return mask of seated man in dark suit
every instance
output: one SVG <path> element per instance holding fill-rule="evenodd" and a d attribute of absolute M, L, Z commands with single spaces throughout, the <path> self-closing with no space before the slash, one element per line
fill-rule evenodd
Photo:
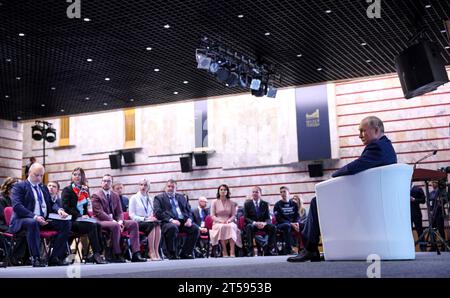
<path fill-rule="evenodd" d="M 193 221 L 191 211 L 185 196 L 176 192 L 176 181 L 171 179 L 167 181 L 164 193 L 155 196 L 154 201 L 154 205 L 156 216 L 162 223 L 162 233 L 164 237 L 167 253 L 167 257 L 170 259 L 178 259 L 176 247 L 178 232 L 184 232 L 188 234 L 188 236 L 183 246 L 180 256 L 180 258 L 186 259 L 190 259 L 194 258 L 193 254 L 193 250 L 199 237 L 199 228 Z"/>
<path fill-rule="evenodd" d="M 272 223 L 269 212 L 269 206 L 267 202 L 262 200 L 261 197 L 262 192 L 260 187 L 256 186 L 252 188 L 252 200 L 247 200 L 244 205 L 244 214 L 246 226 L 245 228 L 246 234 L 248 252 L 248 256 L 253 256 L 253 239 L 257 231 L 265 231 L 268 235 L 268 245 L 266 248 L 265 255 L 276 255 L 275 245 L 276 237 L 276 227 Z"/>
<path fill-rule="evenodd" d="M 208 201 L 206 197 L 202 196 L 198 198 L 198 207 L 193 210 L 193 218 L 194 222 L 199 228 L 200 232 L 202 236 L 206 235 L 209 236 L 209 232 L 205 225 L 205 220 L 208 215 L 210 215 L 210 211 L 207 205 Z M 200 238 L 195 248 L 196 252 L 196 257 L 205 257 L 207 248 L 208 247 L 209 238 L 205 239 Z"/>
<path fill-rule="evenodd" d="M 371 116 L 363 119 L 360 124 L 359 129 L 360 133 L 359 136 L 365 147 L 360 157 L 357 159 L 341 168 L 332 174 L 333 177 L 356 174 L 368 169 L 397 163 L 397 159 L 395 151 L 389 139 L 384 134 L 384 126 L 382 121 L 378 117 Z M 287 259 L 289 262 L 320 261 L 320 254 L 318 248 L 320 237 L 319 219 L 318 221 L 316 197 L 311 200 L 308 216 L 302 232 L 305 245 L 305 249 L 301 251 L 298 255 Z"/>
<path fill-rule="evenodd" d="M 50 195 L 47 188 L 41 184 L 45 171 L 42 165 L 38 163 L 34 163 L 30 166 L 28 179 L 15 184 L 12 191 L 12 198 L 13 212 L 11 220 L 10 229 L 11 233 L 16 233 L 26 229 L 28 245 L 31 251 L 33 267 L 44 267 L 45 263 L 40 257 L 40 230 L 54 230 L 59 232 L 54 241 L 52 253 L 49 260 L 48 266 L 57 266 L 68 265 L 68 263 L 64 260 L 67 246 L 67 242 L 71 228 L 71 222 L 64 220 L 56 220 L 48 221 L 48 215 L 52 212 L 57 213 L 63 218 L 67 217 L 67 213 L 50 199 Z"/>

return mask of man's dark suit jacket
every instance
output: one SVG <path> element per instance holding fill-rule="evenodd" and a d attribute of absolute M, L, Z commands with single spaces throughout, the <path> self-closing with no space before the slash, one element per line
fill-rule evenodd
<path fill-rule="evenodd" d="M 266 222 L 267 224 L 271 224 L 271 221 L 269 211 L 269 206 L 267 202 L 262 200 L 258 201 L 260 202 L 259 209 L 260 209 L 259 216 L 257 216 L 256 207 L 252 198 L 251 200 L 247 200 L 244 205 L 244 215 L 246 224 L 252 224 L 253 221 L 260 222 Z"/>
<path fill-rule="evenodd" d="M 193 219 L 196 224 L 200 227 L 201 225 L 201 221 L 200 210 L 197 208 L 195 208 L 193 212 Z M 203 219 L 204 221 L 206 217 L 206 216 L 210 215 L 210 211 L 209 208 L 205 208 L 205 215 Z"/>
<path fill-rule="evenodd" d="M 12 201 L 13 213 L 11 218 L 10 229 L 11 233 L 16 233 L 21 230 L 22 226 L 23 219 L 28 218 L 34 218 L 35 199 L 31 184 L 28 180 L 16 183 L 13 187 L 11 199 Z M 47 219 L 50 212 L 57 213 L 59 209 L 58 205 L 53 203 L 51 199 L 50 194 L 46 186 L 39 184 L 39 188 L 40 188 L 47 207 Z"/>
<path fill-rule="evenodd" d="M 178 220 L 178 215 L 172 212 L 172 206 L 168 194 L 165 192 L 158 195 L 154 197 L 154 204 L 155 212 L 157 219 L 162 221 L 163 224 L 168 222 L 172 219 Z M 193 221 L 193 218 L 190 207 L 184 195 L 176 192 L 175 197 L 178 202 L 178 205 L 182 214 L 183 214 L 185 221 L 189 218 Z"/>
<path fill-rule="evenodd" d="M 357 174 L 358 173 L 368 169 L 397 163 L 397 159 L 395 151 L 390 140 L 386 136 L 382 136 L 379 140 L 374 141 L 367 145 L 359 158 L 341 168 L 332 174 L 332 177 L 336 177 L 340 176 Z"/>

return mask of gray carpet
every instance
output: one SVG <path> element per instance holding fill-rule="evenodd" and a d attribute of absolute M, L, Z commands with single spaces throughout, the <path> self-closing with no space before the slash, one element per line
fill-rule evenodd
<path fill-rule="evenodd" d="M 101 277 L 114 278 L 118 277 L 133 278 L 254 278 L 366 278 L 369 263 L 361 261 L 349 261 L 308 263 L 286 263 L 286 256 L 270 257 L 218 258 L 187 260 L 167 260 L 156 262 L 118 264 L 96 265 L 83 264 L 69 267 L 50 267 L 42 268 L 18 267 L 0 268 L 0 278 L 62 278 L 70 276 L 91 277 L 97 278 Z M 382 278 L 402 278 L 406 277 L 419 278 L 446 278 L 450 277 L 450 253 L 446 252 L 439 256 L 434 253 L 416 253 L 416 260 L 408 261 L 382 261 L 380 267 L 380 274 Z"/>

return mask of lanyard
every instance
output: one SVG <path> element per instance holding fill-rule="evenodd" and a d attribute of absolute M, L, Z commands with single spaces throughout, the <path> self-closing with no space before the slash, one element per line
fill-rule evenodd
<path fill-rule="evenodd" d="M 145 200 L 145 205 L 144 202 L 143 197 L 140 193 L 140 199 L 145 211 L 146 217 L 148 214 L 149 204 L 149 200 L 147 196 L 146 199 L 148 200 Z"/>

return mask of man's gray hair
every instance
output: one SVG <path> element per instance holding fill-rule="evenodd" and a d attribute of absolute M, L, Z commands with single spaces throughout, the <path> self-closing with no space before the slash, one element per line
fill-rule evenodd
<path fill-rule="evenodd" d="M 364 118 L 361 122 L 361 123 L 365 122 L 367 123 L 369 127 L 376 128 L 378 128 L 384 135 L 384 125 L 382 121 L 382 120 L 375 116 L 371 116 Z"/>

